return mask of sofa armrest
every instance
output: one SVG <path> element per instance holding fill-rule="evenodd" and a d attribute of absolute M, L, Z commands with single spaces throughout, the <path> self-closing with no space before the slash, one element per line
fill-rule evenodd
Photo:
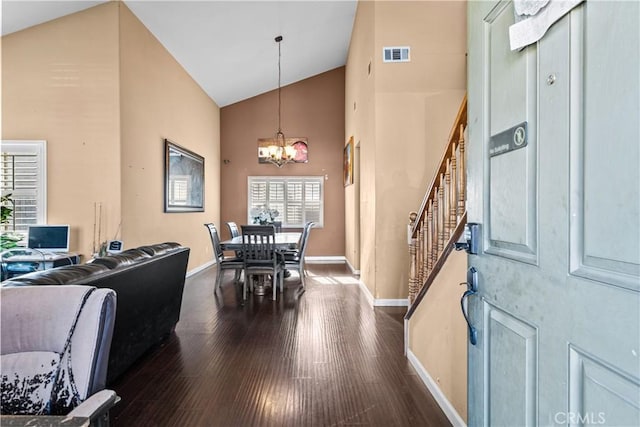
<path fill-rule="evenodd" d="M 91 419 L 91 424 L 94 425 L 94 421 L 107 414 L 110 408 L 120 401 L 120 397 L 112 390 L 104 389 L 92 395 L 71 411 L 68 415 L 78 417 L 86 417 Z"/>

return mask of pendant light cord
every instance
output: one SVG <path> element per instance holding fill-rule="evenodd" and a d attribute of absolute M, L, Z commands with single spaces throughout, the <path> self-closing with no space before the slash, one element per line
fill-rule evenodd
<path fill-rule="evenodd" d="M 283 40 L 282 36 L 278 36 L 274 39 L 278 44 L 278 131 L 277 136 L 283 135 L 282 136 L 284 140 L 284 135 L 281 130 L 281 46 L 280 42 Z"/>

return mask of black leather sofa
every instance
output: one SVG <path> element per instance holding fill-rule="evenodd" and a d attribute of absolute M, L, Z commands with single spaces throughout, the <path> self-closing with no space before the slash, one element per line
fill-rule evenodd
<path fill-rule="evenodd" d="M 2 286 L 66 285 L 86 285 L 113 289 L 117 294 L 116 316 L 107 373 L 107 384 L 111 383 L 121 375 L 138 359 L 147 351 L 172 333 L 179 319 L 187 266 L 190 249 L 173 242 L 150 245 L 127 250 L 115 255 L 98 258 L 87 264 L 65 266 L 43 271 L 39 271 L 10 279 L 2 282 Z"/>

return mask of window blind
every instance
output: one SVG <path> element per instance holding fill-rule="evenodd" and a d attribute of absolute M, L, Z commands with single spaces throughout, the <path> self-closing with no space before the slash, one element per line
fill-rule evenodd
<path fill-rule="evenodd" d="M 2 231 L 12 231 L 26 236 L 27 230 L 29 225 L 46 223 L 45 206 L 46 196 L 45 141 L 3 141 L 0 164 L 0 188 L 3 195 L 10 194 L 14 202 L 12 218 L 10 224 L 1 224 Z"/>
<path fill-rule="evenodd" d="M 282 222 L 284 227 L 303 227 L 306 222 L 311 221 L 315 222 L 317 227 L 323 227 L 323 177 L 301 177 L 297 176 L 285 177 L 265 177 L 249 176 L 248 181 L 248 223 L 252 223 L 251 210 L 264 208 L 275 209 L 281 214 L 275 219 Z"/>

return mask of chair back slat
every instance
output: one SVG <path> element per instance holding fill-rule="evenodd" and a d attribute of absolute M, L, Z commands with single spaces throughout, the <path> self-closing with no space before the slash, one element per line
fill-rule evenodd
<path fill-rule="evenodd" d="M 213 223 L 207 223 L 203 224 L 208 228 L 210 235 L 215 256 L 217 260 L 224 258 L 224 254 L 221 247 L 219 236 L 217 229 Z"/>

